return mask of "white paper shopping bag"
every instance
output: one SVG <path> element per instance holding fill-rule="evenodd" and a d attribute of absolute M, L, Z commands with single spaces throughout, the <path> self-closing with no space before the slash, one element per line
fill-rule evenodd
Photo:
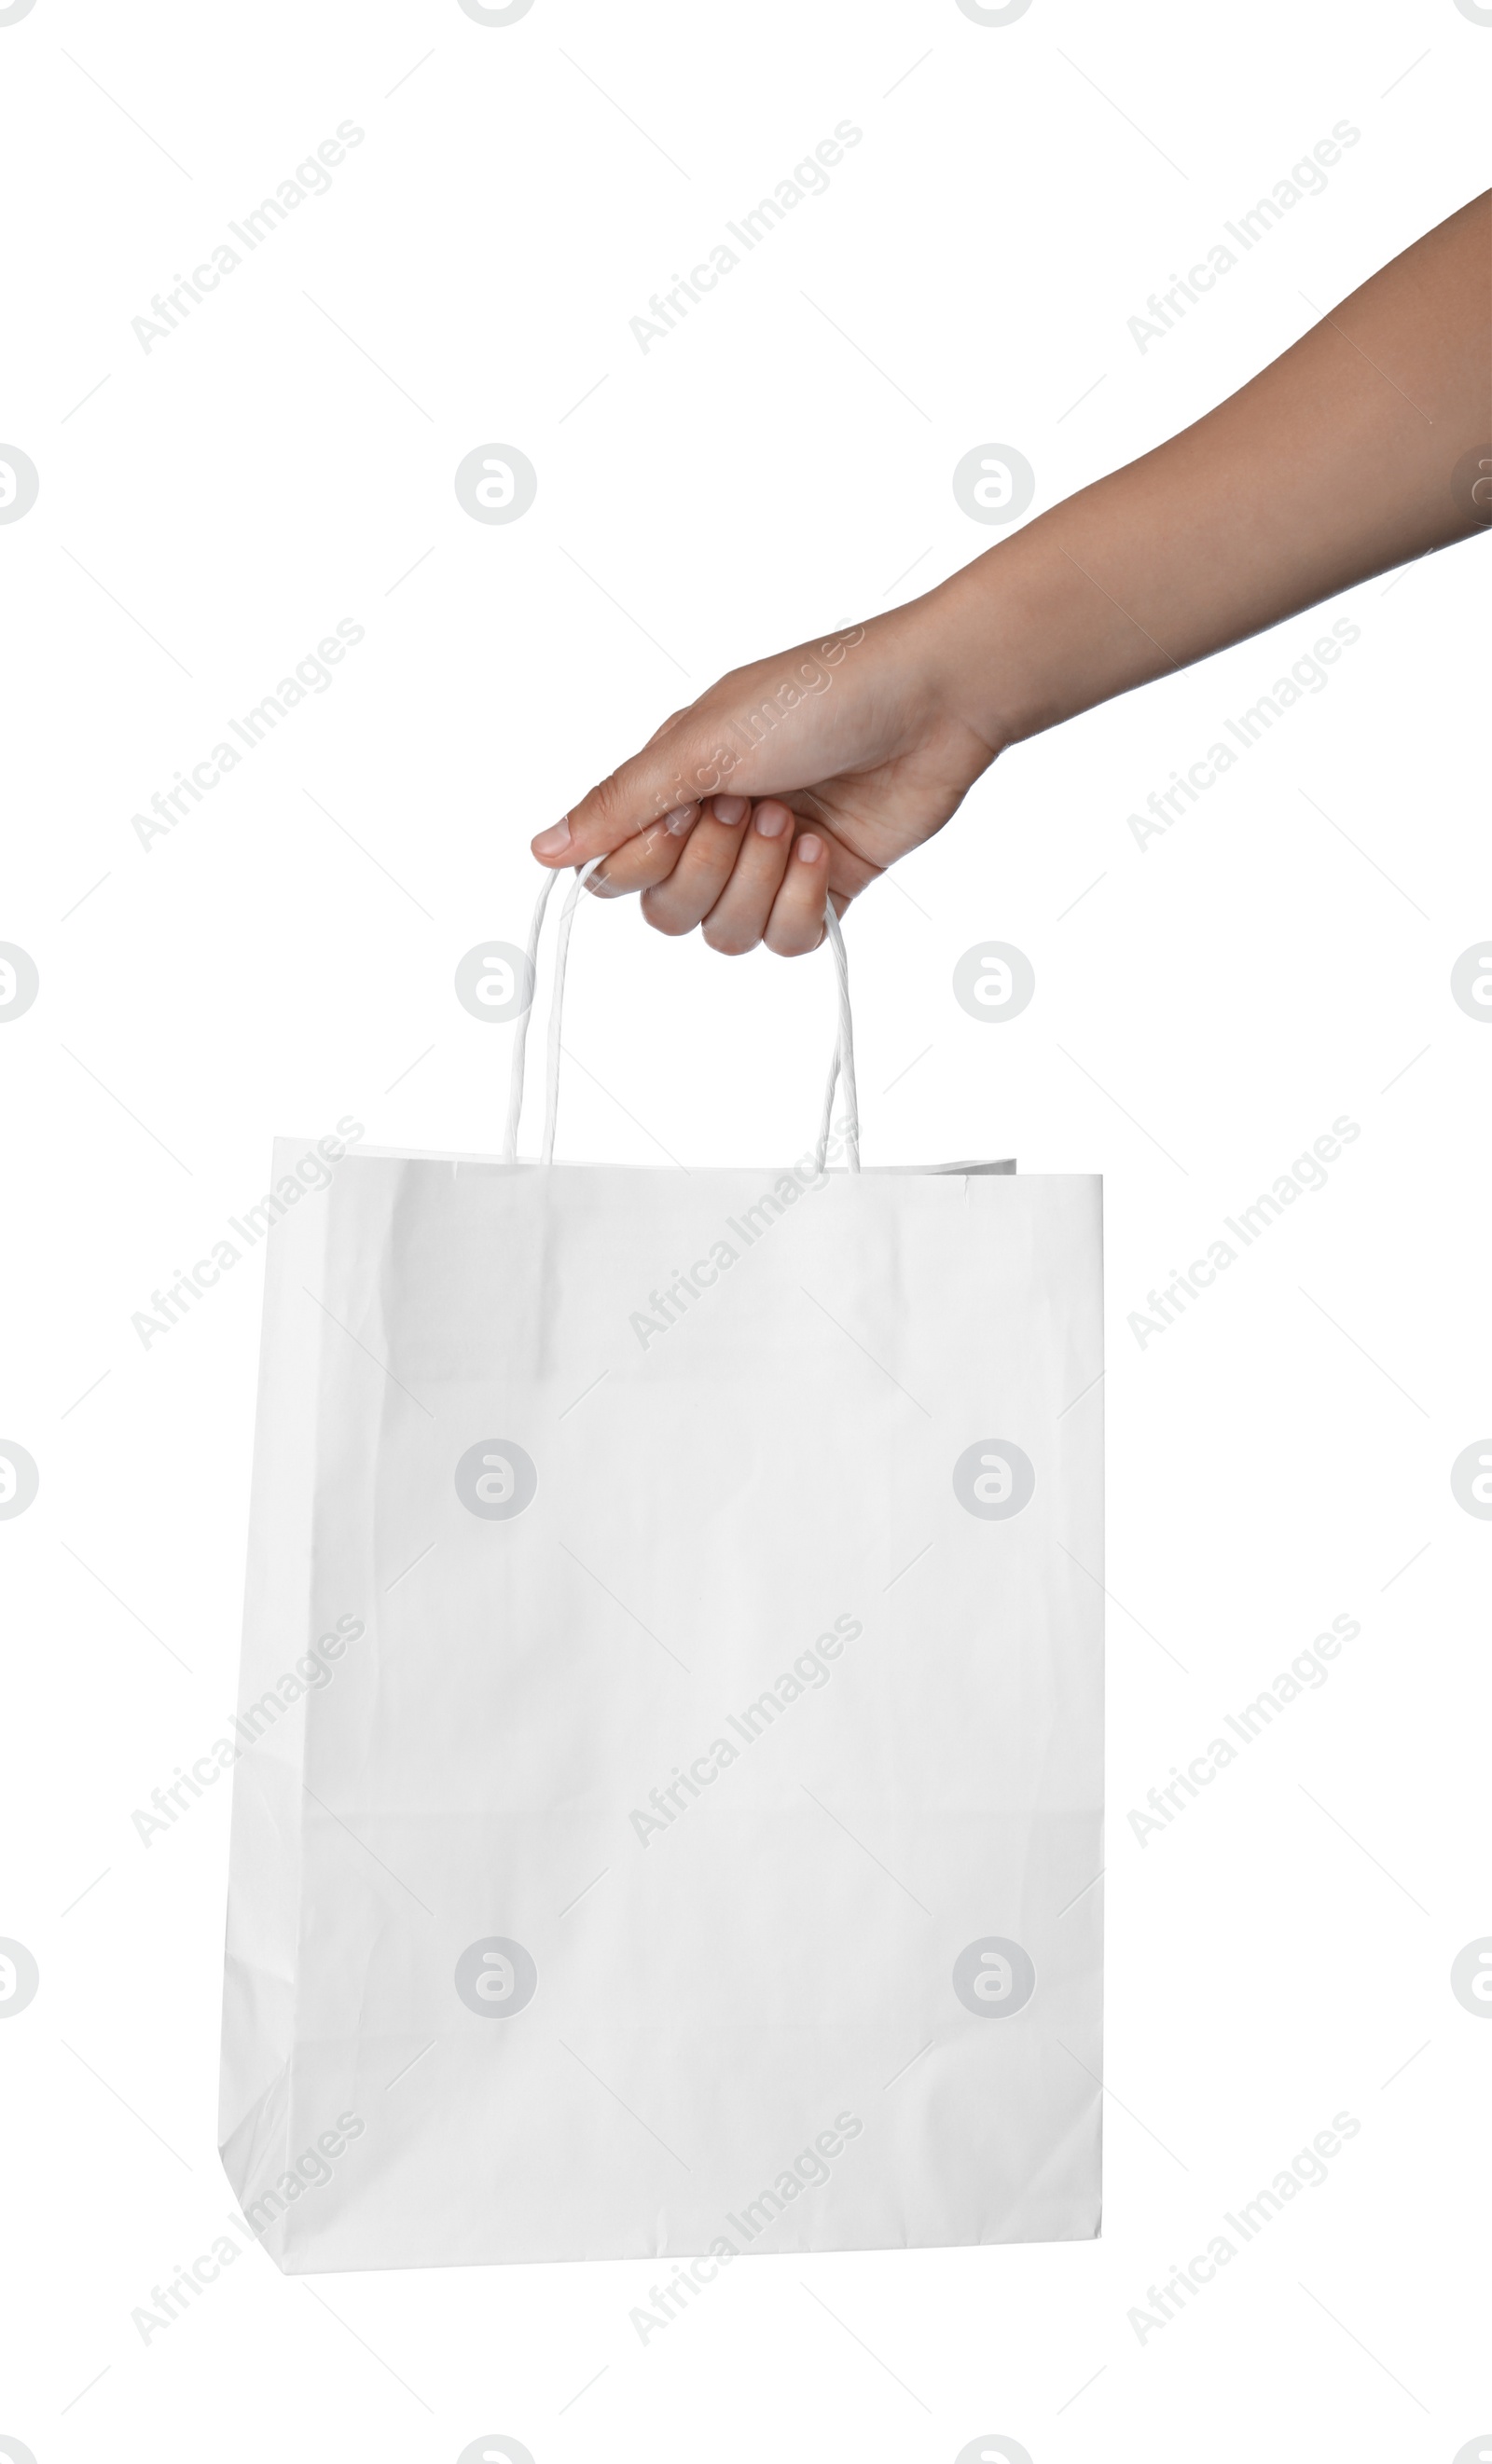
<path fill-rule="evenodd" d="M 288 2271 L 679 2254 L 715 2267 L 744 2254 L 1093 2236 L 1100 2211 L 1102 1520 L 1100 1182 L 971 1163 L 925 1171 L 858 1169 L 840 946 L 845 1135 L 781 1166 L 688 1172 L 553 1163 L 562 964 L 557 973 L 544 1161 L 355 1153 L 276 1229 L 268 1264 L 239 1724 L 226 1989 L 221 2131 L 225 2165 L 248 2219 Z"/>

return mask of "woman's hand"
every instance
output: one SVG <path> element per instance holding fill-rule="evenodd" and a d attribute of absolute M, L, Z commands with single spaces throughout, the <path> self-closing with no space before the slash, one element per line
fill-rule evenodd
<path fill-rule="evenodd" d="M 839 913 L 871 880 L 943 826 L 997 751 L 950 707 L 944 623 L 936 593 L 903 609 L 732 671 L 664 723 L 648 744 L 533 843 L 535 857 L 553 869 L 605 857 L 590 887 L 609 897 L 640 891 L 647 922 L 667 935 L 681 935 L 701 925 L 711 948 L 733 956 L 763 942 L 783 957 L 811 952 L 823 937 L 826 894 Z"/>
<path fill-rule="evenodd" d="M 533 845 L 540 862 L 554 868 L 606 858 L 591 884 L 608 895 L 640 890 L 648 921 L 670 935 L 702 924 L 710 946 L 735 955 L 758 944 L 797 956 L 821 939 L 827 891 L 838 912 L 878 874 L 944 826 L 978 775 L 1009 745 L 1223 649 L 1373 576 L 1492 526 L 1492 468 L 1487 385 L 1492 340 L 1487 272 L 1492 199 L 1488 191 L 1396 257 L 1236 395 L 1167 444 L 1052 508 L 911 605 L 726 675 Z"/>

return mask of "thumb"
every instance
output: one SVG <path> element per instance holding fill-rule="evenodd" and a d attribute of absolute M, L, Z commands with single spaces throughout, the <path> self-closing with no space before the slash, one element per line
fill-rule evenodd
<path fill-rule="evenodd" d="M 669 817 L 725 790 L 752 796 L 782 792 L 807 783 L 795 774 L 807 759 L 807 778 L 821 776 L 824 746 L 818 720 L 804 742 L 800 726 L 778 730 L 783 716 L 818 710 L 847 651 L 865 638 L 866 627 L 859 627 L 733 672 L 694 704 L 676 715 L 643 749 L 590 791 L 568 814 L 531 842 L 534 857 L 552 868 L 576 866 L 612 853 L 628 840 L 666 823 Z"/>
<path fill-rule="evenodd" d="M 595 786 L 557 824 L 538 835 L 530 844 L 533 856 L 550 868 L 577 866 L 611 852 L 724 785 L 733 758 L 717 747 L 712 758 L 707 737 L 691 728 L 687 710 L 666 723 L 651 742 Z"/>

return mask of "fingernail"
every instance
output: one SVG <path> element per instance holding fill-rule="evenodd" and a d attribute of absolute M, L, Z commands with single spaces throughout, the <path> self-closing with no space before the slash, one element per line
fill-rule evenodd
<path fill-rule="evenodd" d="M 758 805 L 754 818 L 754 828 L 765 838 L 771 840 L 780 838 L 791 825 L 792 817 L 789 808 L 780 803 L 769 801 Z"/>
<path fill-rule="evenodd" d="M 742 820 L 748 808 L 748 799 L 734 795 L 720 795 L 713 798 L 712 808 L 715 818 L 726 825 L 734 825 Z"/>
<path fill-rule="evenodd" d="M 545 857 L 562 854 L 570 845 L 571 833 L 568 814 L 561 822 L 537 836 L 531 843 L 531 850 L 536 856 Z"/>
<path fill-rule="evenodd" d="M 823 852 L 821 843 L 812 835 L 799 838 L 796 844 L 795 853 L 798 859 L 804 863 L 812 865 L 818 862 Z"/>
<path fill-rule="evenodd" d="M 674 809 L 666 817 L 665 827 L 668 834 L 678 837 L 682 836 L 692 825 L 698 815 L 699 808 L 697 803 L 689 803 Z"/>

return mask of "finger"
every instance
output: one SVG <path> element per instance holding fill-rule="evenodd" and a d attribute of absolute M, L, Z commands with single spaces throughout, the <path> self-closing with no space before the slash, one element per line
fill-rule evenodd
<path fill-rule="evenodd" d="M 643 914 L 650 925 L 669 935 L 690 933 L 714 907 L 729 878 L 741 848 L 750 804 L 744 797 L 722 796 L 712 799 L 685 841 L 683 851 L 666 879 L 643 893 Z"/>
<path fill-rule="evenodd" d="M 702 936 L 709 947 L 724 955 L 742 955 L 755 948 L 760 942 L 791 856 L 794 818 L 789 806 L 778 799 L 768 799 L 756 803 L 750 823 L 743 829 L 737 860 L 720 896 L 702 923 Z"/>
<path fill-rule="evenodd" d="M 689 801 L 742 789 L 781 795 L 802 780 L 836 773 L 850 754 L 857 760 L 880 742 L 876 725 L 865 731 L 877 706 L 858 682 L 854 693 L 825 697 L 846 652 L 866 638 L 866 627 L 857 627 L 817 644 L 811 643 L 733 672 L 664 725 L 655 738 L 531 843 L 536 859 L 550 868 L 576 867 L 611 853 Z"/>
<path fill-rule="evenodd" d="M 604 861 L 599 870 L 590 876 L 588 886 L 597 896 L 619 896 L 644 891 L 667 878 L 677 865 L 685 841 L 698 821 L 701 808 L 698 803 L 684 806 L 628 841 Z"/>
<path fill-rule="evenodd" d="M 788 957 L 802 955 L 816 949 L 825 935 L 825 908 L 828 886 L 828 855 L 823 842 L 811 832 L 797 838 L 763 934 L 767 946 L 777 955 Z"/>
<path fill-rule="evenodd" d="M 571 811 L 531 842 L 531 853 L 548 868 L 577 867 L 595 857 L 606 856 L 667 820 L 675 812 L 699 800 L 701 786 L 711 789 L 722 782 L 721 760 L 699 751 L 687 710 L 666 722 L 646 747 L 590 791 Z"/>

